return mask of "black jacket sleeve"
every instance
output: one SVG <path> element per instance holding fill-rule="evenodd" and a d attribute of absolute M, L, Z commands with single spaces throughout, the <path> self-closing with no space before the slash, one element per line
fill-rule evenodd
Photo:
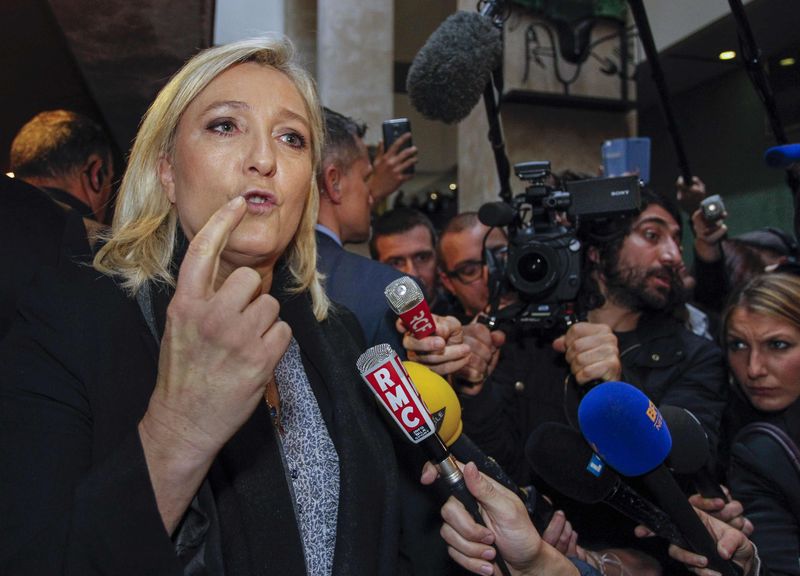
<path fill-rule="evenodd" d="M 0 349 L 0 521 L 0 574 L 117 574 L 182 574 L 182 568 L 158 512 L 136 426 L 142 414 L 155 379 L 140 367 L 155 364 L 140 353 L 144 340 L 134 340 L 113 355 L 125 357 L 121 364 L 108 363 L 106 356 L 121 342 L 99 331 L 94 320 L 102 310 L 108 324 L 123 323 L 123 329 L 137 331 L 125 314 L 119 316 L 103 307 L 107 300 L 76 292 L 48 273 L 34 286 L 16 324 Z M 138 376 L 148 382 L 140 393 L 131 389 Z M 131 414 L 128 418 L 118 418 L 117 407 Z M 107 376 L 120 370 L 118 378 Z"/>

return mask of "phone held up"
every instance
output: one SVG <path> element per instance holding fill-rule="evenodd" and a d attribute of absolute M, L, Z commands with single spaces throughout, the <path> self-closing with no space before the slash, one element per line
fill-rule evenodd
<path fill-rule="evenodd" d="M 391 145 L 404 134 L 411 132 L 410 122 L 408 118 L 396 118 L 383 121 L 382 126 L 383 133 L 384 151 L 388 150 Z M 412 139 L 410 138 L 402 145 L 401 150 L 413 146 Z M 414 166 L 413 164 L 404 170 L 404 174 L 414 174 Z"/>
<path fill-rule="evenodd" d="M 636 137 L 632 138 L 622 138 L 605 141 L 601 148 L 601 152 L 605 177 L 613 177 L 637 174 L 642 182 L 646 184 L 649 182 L 650 170 L 650 139 L 646 137 Z"/>
<path fill-rule="evenodd" d="M 705 198 L 701 203 L 701 208 L 705 219 L 709 222 L 715 222 L 723 218 L 725 211 L 725 207 L 720 195 L 713 195 Z"/>

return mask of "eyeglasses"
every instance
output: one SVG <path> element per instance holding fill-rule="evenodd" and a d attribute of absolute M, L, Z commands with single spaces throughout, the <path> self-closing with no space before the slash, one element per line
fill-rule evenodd
<path fill-rule="evenodd" d="M 451 271 L 444 271 L 445 275 L 450 278 L 457 278 L 462 284 L 470 284 L 482 278 L 485 262 L 481 260 L 468 260 L 463 262 Z M 489 250 L 495 261 L 504 261 L 507 255 L 508 249 L 506 245 L 502 245 Z"/>
<path fill-rule="evenodd" d="M 469 284 L 474 282 L 481 278 L 483 274 L 483 270 L 484 262 L 477 260 L 468 260 L 463 262 L 451 271 L 444 271 L 445 275 L 450 278 L 455 278 L 464 284 Z"/>

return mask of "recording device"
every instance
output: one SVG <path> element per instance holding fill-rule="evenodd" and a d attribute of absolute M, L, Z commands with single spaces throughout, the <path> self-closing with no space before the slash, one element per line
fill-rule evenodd
<path fill-rule="evenodd" d="M 420 397 L 402 362 L 389 344 L 379 344 L 368 349 L 357 359 L 356 366 L 361 376 L 381 404 L 408 439 L 415 444 L 419 444 L 427 451 L 429 459 L 436 467 L 442 481 L 446 483 L 451 493 L 459 500 L 477 523 L 484 524 L 477 502 L 468 489 L 456 461 L 436 431 L 436 426 L 427 408 Z M 495 561 L 503 574 L 510 574 L 498 550 Z"/>
<path fill-rule="evenodd" d="M 442 377 L 423 365 L 412 361 L 403 361 L 403 365 L 415 385 L 435 424 L 440 437 L 451 452 L 460 461 L 466 463 L 472 461 L 482 473 L 490 477 L 518 496 L 524 503 L 529 515 L 537 529 L 542 532 L 546 529 L 554 513 L 552 505 L 532 486 L 521 489 L 495 460 L 484 453 L 463 431 L 460 402 L 452 386 Z"/>
<path fill-rule="evenodd" d="M 708 558 L 708 567 L 726 576 L 741 576 L 742 569 L 731 561 L 724 560 L 719 556 L 715 542 L 671 474 L 663 464 L 672 447 L 672 438 L 663 417 L 651 400 L 634 386 L 620 382 L 606 382 L 590 390 L 582 400 L 578 410 L 578 418 L 582 434 L 597 453 L 605 462 L 623 475 L 640 477 L 643 484 L 654 497 L 657 505 L 668 514 L 680 531 L 690 550 Z"/>
<path fill-rule="evenodd" d="M 667 424 L 670 431 L 673 443 L 673 448 L 665 463 L 670 470 L 677 474 L 690 475 L 695 488 L 704 498 L 720 498 L 729 503 L 730 499 L 724 492 L 709 470 L 710 456 L 710 446 L 708 437 L 701 423 L 692 412 L 684 408 L 666 405 L 662 405 L 659 409 Z"/>
<path fill-rule="evenodd" d="M 435 323 L 424 295 L 418 284 L 410 276 L 404 276 L 393 281 L 385 288 L 384 293 L 388 303 L 393 312 L 400 316 L 404 325 L 411 331 L 415 338 L 422 339 L 435 333 Z"/>
<path fill-rule="evenodd" d="M 564 424 L 548 422 L 540 425 L 531 435 L 526 444 L 525 453 L 534 471 L 550 485 L 569 498 L 586 504 L 605 503 L 638 523 L 644 524 L 656 534 L 675 544 L 686 547 L 686 542 L 668 515 L 622 481 L 620 477 L 595 454 L 578 431 Z"/>
<path fill-rule="evenodd" d="M 725 211 L 725 206 L 720 195 L 713 195 L 707 197 L 702 200 L 700 205 L 703 213 L 703 217 L 709 222 L 715 222 L 723 218 Z"/>
<path fill-rule="evenodd" d="M 606 140 L 601 147 L 601 153 L 603 164 L 604 175 L 610 177 L 626 175 L 638 175 L 639 179 L 645 184 L 649 183 L 650 169 L 650 138 L 644 137 L 635 137 Z"/>
<path fill-rule="evenodd" d="M 383 121 L 382 125 L 384 149 L 385 152 L 398 138 L 407 133 L 411 133 L 411 128 L 409 118 L 397 118 Z M 403 174 L 413 174 L 415 169 L 413 164 L 403 170 Z M 402 146 L 400 150 L 408 148 L 412 146 L 412 140 L 410 137 Z"/>
<path fill-rule="evenodd" d="M 640 189 L 638 176 L 589 179 L 567 183 L 566 190 L 557 190 L 552 184 L 549 161 L 519 163 L 514 166 L 516 176 L 529 183 L 524 193 L 514 196 L 510 203 L 496 202 L 485 204 L 479 209 L 479 218 L 486 226 L 508 226 L 508 255 L 505 263 L 493 261 L 490 254 L 486 254 L 490 272 L 490 302 L 492 309 L 488 322 L 492 326 L 508 320 L 530 331 L 548 332 L 556 328 L 563 329 L 574 321 L 575 312 L 574 305 L 581 283 L 582 249 L 576 232 L 583 222 L 599 220 L 607 220 L 638 213 L 640 206 Z M 501 294 L 513 290 L 521 297 L 519 302 L 498 312 L 497 307 Z"/>
<path fill-rule="evenodd" d="M 452 124 L 460 121 L 467 116 L 481 98 L 494 70 L 502 64 L 503 44 L 501 30 L 494 25 L 491 18 L 474 12 L 458 11 L 447 18 L 432 34 L 414 58 L 408 72 L 407 81 L 407 90 L 411 105 L 426 118 Z"/>

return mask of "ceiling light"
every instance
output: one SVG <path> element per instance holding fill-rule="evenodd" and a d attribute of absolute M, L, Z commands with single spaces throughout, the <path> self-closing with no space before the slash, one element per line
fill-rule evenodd
<path fill-rule="evenodd" d="M 731 50 L 727 50 L 729 51 L 724 51 L 719 53 L 719 59 L 724 61 L 727 60 L 731 60 L 735 58 L 736 56 L 736 52 Z"/>
<path fill-rule="evenodd" d="M 796 64 L 795 58 L 791 57 L 787 57 L 779 60 L 779 65 L 782 66 L 792 66 Z"/>
<path fill-rule="evenodd" d="M 457 184 L 453 183 L 450 183 L 449 186 L 448 186 L 451 191 L 455 191 L 457 188 Z"/>
<path fill-rule="evenodd" d="M 7 172 L 6 175 L 7 176 L 11 178 L 14 178 L 15 176 L 14 172 Z"/>

